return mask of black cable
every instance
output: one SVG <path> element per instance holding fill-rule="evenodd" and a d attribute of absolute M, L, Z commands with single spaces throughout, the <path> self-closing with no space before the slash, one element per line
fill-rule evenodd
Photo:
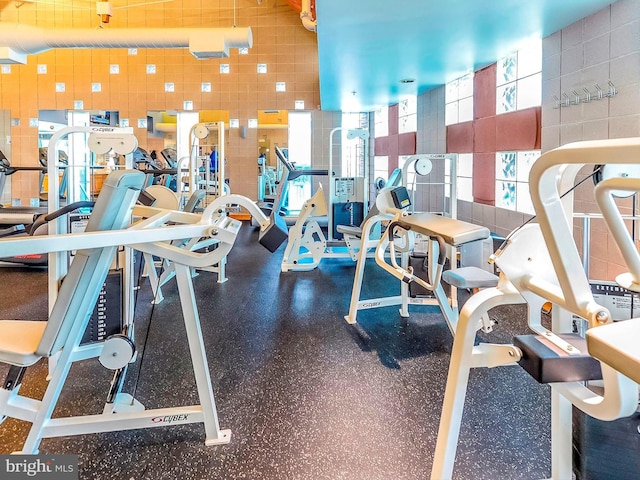
<path fill-rule="evenodd" d="M 131 405 L 133 405 L 137 391 L 137 388 L 141 372 L 145 353 L 150 331 L 151 323 L 160 287 L 160 282 L 162 274 L 164 270 L 164 263 L 158 275 L 158 279 L 154 297 L 149 316 L 148 324 L 139 357 L 139 363 L 133 386 Z M 142 275 L 142 262 L 139 270 L 138 291 L 136 291 L 135 302 L 137 302 L 138 293 L 140 288 L 140 279 Z M 152 261 L 150 268 L 156 268 Z M 142 255 L 142 261 L 144 261 L 144 255 Z"/>
<path fill-rule="evenodd" d="M 586 181 L 593 178 L 601 172 L 603 165 L 598 165 L 593 171 L 593 172 L 582 180 L 577 183 L 571 188 L 565 192 L 559 197 L 562 199 L 567 195 L 572 192 L 578 187 Z M 518 231 L 532 221 L 537 218 L 537 215 L 534 215 L 530 218 L 524 222 L 509 233 L 501 245 L 498 249 L 498 251 L 502 250 L 505 246 L 510 238 Z"/>

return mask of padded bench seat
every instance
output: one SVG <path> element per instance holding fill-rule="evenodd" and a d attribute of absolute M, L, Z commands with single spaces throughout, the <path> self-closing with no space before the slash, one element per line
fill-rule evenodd
<path fill-rule="evenodd" d="M 444 271 L 441 278 L 448 284 L 460 289 L 466 289 L 470 290 L 494 287 L 498 284 L 498 277 L 482 268 L 471 266 Z"/>
<path fill-rule="evenodd" d="M 357 226 L 341 225 L 337 225 L 336 228 L 337 232 L 357 237 L 361 237 L 362 233 L 362 231 L 361 227 Z"/>
<path fill-rule="evenodd" d="M 484 240 L 490 236 L 490 232 L 488 228 L 444 216 L 427 213 L 417 213 L 400 218 L 397 222 L 399 226 L 427 236 L 441 236 L 447 244 L 456 247 L 471 242 L 479 240 Z"/>
<path fill-rule="evenodd" d="M 588 329 L 586 335 L 589 354 L 640 384 L 640 318 L 621 321 Z"/>
<path fill-rule="evenodd" d="M 0 362 L 18 366 L 28 366 L 37 362 L 42 357 L 35 353 L 43 335 L 47 322 L 41 321 L 2 320 L 0 323 Z"/>

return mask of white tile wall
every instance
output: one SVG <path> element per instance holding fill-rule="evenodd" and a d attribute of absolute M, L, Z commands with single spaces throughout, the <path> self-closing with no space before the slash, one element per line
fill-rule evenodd
<path fill-rule="evenodd" d="M 551 35 L 543 40 L 543 79 L 542 151 L 545 151 L 575 141 L 640 136 L 640 0 L 620 0 L 611 5 Z M 570 95 L 571 88 L 583 93 L 583 86 L 595 93 L 594 82 L 607 92 L 609 79 L 614 83 L 618 91 L 616 96 L 574 106 L 553 109 L 553 94 L 561 98 L 563 91 Z M 602 279 L 602 272 L 615 271 L 613 257 L 608 250 L 597 252 L 591 263 L 602 267 L 591 273 Z M 593 210 L 593 201 L 578 200 L 575 205 L 576 211 Z M 592 242 L 606 242 L 606 231 L 592 230 Z M 496 226 L 498 231 L 504 227 L 512 227 L 507 223 Z M 558 55 L 560 55 L 560 71 L 558 75 Z M 503 215 L 496 215 L 499 220 Z M 559 76 L 559 86 L 556 80 Z"/>
<path fill-rule="evenodd" d="M 614 29 L 626 23 L 631 22 L 640 18 L 640 6 L 637 0 L 619 0 L 619 1 L 611 5 L 611 28 Z"/>

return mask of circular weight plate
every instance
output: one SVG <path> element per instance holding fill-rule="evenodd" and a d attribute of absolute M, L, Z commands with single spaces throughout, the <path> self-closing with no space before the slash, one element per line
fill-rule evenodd
<path fill-rule="evenodd" d="M 427 175 L 431 172 L 432 168 L 432 162 L 428 159 L 420 158 L 415 161 L 414 168 L 417 174 L 423 176 Z"/>
<path fill-rule="evenodd" d="M 112 150 L 117 153 L 125 155 L 131 153 L 137 148 L 138 144 L 136 137 L 130 134 L 120 134 L 108 135 L 91 133 L 87 141 L 87 145 L 91 151 L 97 154 L 105 154 Z"/>
<path fill-rule="evenodd" d="M 626 164 L 604 164 L 601 168 L 600 172 L 596 179 L 595 178 L 596 183 L 600 181 L 612 178 L 640 178 L 640 165 Z M 615 190 L 611 192 L 615 197 L 624 198 L 634 195 L 637 192 L 631 191 Z"/>
<path fill-rule="evenodd" d="M 144 190 L 152 196 L 157 199 L 153 207 L 161 208 L 169 210 L 179 210 L 179 202 L 178 198 L 175 193 L 170 189 L 162 185 L 151 185 Z"/>
<path fill-rule="evenodd" d="M 209 134 L 209 130 L 206 126 L 202 125 L 199 125 L 194 128 L 194 136 L 199 139 L 203 139 L 207 137 Z"/>
<path fill-rule="evenodd" d="M 116 370 L 121 368 L 127 365 L 133 357 L 135 350 L 134 343 L 125 335 L 118 334 L 109 337 L 105 342 L 99 358 L 100 363 L 107 369 Z"/>
<path fill-rule="evenodd" d="M 103 135 L 97 135 L 92 133 L 88 136 L 87 145 L 91 151 L 97 154 L 105 154 L 109 152 L 112 148 L 112 142 Z"/>
<path fill-rule="evenodd" d="M 138 147 L 138 141 L 136 137 L 132 134 L 124 135 L 113 142 L 112 148 L 117 154 L 126 155 L 131 153 L 135 151 Z"/>

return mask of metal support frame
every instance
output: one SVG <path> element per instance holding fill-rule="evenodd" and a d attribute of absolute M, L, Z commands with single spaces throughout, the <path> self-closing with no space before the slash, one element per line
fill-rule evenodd
<path fill-rule="evenodd" d="M 616 139 L 570 144 L 543 154 L 532 167 L 530 178 L 531 195 L 540 224 L 530 224 L 512 233 L 505 248 L 495 254 L 494 259 L 501 271 L 498 287 L 481 291 L 470 298 L 461 311 L 455 336 L 431 476 L 433 480 L 450 479 L 452 475 L 470 368 L 495 366 L 486 361 L 474 361 L 473 357 L 479 349 L 474 344 L 479 319 L 493 307 L 505 304 L 528 303 L 528 324 L 533 331 L 553 337 L 570 329 L 572 314 L 586 319 L 591 329 L 611 322 L 610 312 L 595 302 L 572 235 L 573 217 L 573 194 L 560 196 L 560 192 L 567 192 L 574 184 L 575 175 L 584 164 L 635 164 L 640 156 L 640 139 Z M 599 395 L 580 382 L 552 384 L 551 389 L 552 429 L 552 480 L 564 480 L 572 476 L 571 444 L 572 405 L 598 419 L 611 420 L 632 414 L 638 406 L 638 384 L 602 363 L 604 394 Z M 640 179 L 617 179 L 604 181 L 595 189 L 606 192 L 598 203 L 616 240 L 628 237 L 622 221 L 608 221 L 621 218 L 619 212 L 602 208 L 614 188 L 640 189 Z M 636 249 L 628 249 L 630 274 L 623 276 L 634 284 L 640 277 L 640 261 Z M 541 308 L 547 302 L 553 302 L 552 328 L 549 332 L 541 326 Z M 507 344 L 505 362 L 511 357 L 516 362 L 521 355 L 518 349 Z"/>
<path fill-rule="evenodd" d="M 355 189 L 362 192 L 364 208 L 362 214 L 366 217 L 368 210 L 368 202 L 365 198 L 369 190 L 368 186 L 369 178 L 369 130 L 362 128 L 358 128 L 336 127 L 330 131 L 329 160 L 329 193 L 328 226 L 328 241 L 331 243 L 337 240 L 333 238 L 334 219 L 333 216 L 333 201 L 336 196 L 336 189 L 335 182 L 339 177 L 334 177 L 335 165 L 334 166 L 333 152 L 335 147 L 334 140 L 335 133 L 346 130 L 348 139 L 362 139 L 364 146 L 363 145 L 364 158 L 363 171 L 356 174 L 345 176 L 342 171 L 342 165 L 340 165 L 341 177 L 348 177 L 353 179 Z M 361 182 L 361 185 L 355 185 L 355 182 Z"/>
<path fill-rule="evenodd" d="M 111 255 L 116 246 L 122 245 L 169 260 L 174 266 L 200 403 L 200 405 L 147 410 L 127 394 L 117 391 L 114 403 L 106 405 L 102 414 L 51 419 L 52 414 L 72 364 L 76 362 L 100 356 L 104 343 L 79 345 L 87 325 L 88 317 L 73 324 L 56 363 L 42 401 L 19 395 L 19 386 L 12 390 L 0 389 L 0 417 L 9 416 L 33 423 L 22 450 L 26 454 L 37 453 L 42 438 L 193 423 L 205 423 L 206 445 L 212 445 L 230 442 L 230 432 L 219 428 L 215 403 L 191 276 L 191 269 L 212 264 L 226 256 L 234 244 L 241 222 L 229 218 L 215 215 L 216 206 L 212 206 L 200 215 L 137 206 L 133 213 L 146 218 L 125 230 L 88 232 L 73 234 L 60 234 L 16 240 L 9 238 L 0 241 L 3 251 L 11 255 L 65 252 L 72 250 L 111 247 L 100 261 L 105 265 L 111 262 Z M 220 246 L 212 252 L 200 254 L 165 243 L 181 238 L 216 237 Z M 93 288 L 98 289 L 102 286 L 96 284 Z"/>

